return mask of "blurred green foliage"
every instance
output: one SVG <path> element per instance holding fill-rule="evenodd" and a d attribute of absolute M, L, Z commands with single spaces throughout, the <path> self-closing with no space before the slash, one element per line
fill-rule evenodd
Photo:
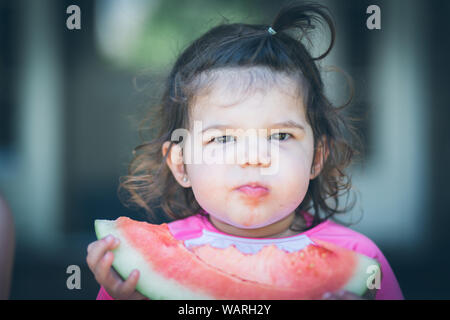
<path fill-rule="evenodd" d="M 127 54 L 119 59 L 113 55 L 109 55 L 105 51 L 106 58 L 116 65 L 134 70 L 145 68 L 150 68 L 154 70 L 161 70 L 173 63 L 178 54 L 195 39 L 211 28 L 223 22 L 264 23 L 270 23 L 270 21 L 264 22 L 264 7 L 265 1 L 258 1 L 254 0 L 248 1 L 230 0 L 226 1 L 198 0 L 185 1 L 175 0 L 162 0 L 151 7 L 143 25 L 138 28 L 139 32 L 131 48 L 127 48 Z"/>

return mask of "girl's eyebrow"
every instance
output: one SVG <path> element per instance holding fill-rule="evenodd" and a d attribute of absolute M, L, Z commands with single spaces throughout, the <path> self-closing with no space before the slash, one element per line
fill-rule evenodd
<path fill-rule="evenodd" d="M 269 127 L 272 128 L 288 128 L 304 130 L 304 126 L 292 120 L 288 120 L 288 121 L 279 122 L 271 124 Z M 201 131 L 203 133 L 211 129 L 225 130 L 228 129 L 236 129 L 236 127 L 232 125 L 219 124 L 215 124 L 207 127 Z"/>

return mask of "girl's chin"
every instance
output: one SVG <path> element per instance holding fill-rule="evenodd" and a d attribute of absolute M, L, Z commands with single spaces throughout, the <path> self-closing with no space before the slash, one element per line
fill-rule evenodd
<path fill-rule="evenodd" d="M 242 229 L 256 229 L 266 227 L 272 224 L 278 220 L 271 217 L 263 217 L 256 214 L 252 215 L 246 216 L 246 219 L 233 220 L 232 218 L 227 221 L 228 224 L 234 227 Z"/>

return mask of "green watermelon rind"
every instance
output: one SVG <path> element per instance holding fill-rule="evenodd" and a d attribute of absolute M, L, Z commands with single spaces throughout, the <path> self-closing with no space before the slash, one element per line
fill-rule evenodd
<path fill-rule="evenodd" d="M 350 279 L 342 289 L 353 293 L 362 297 L 369 292 L 369 286 L 368 281 L 374 277 L 374 270 L 379 273 L 380 278 L 381 280 L 381 269 L 379 263 L 375 260 L 364 255 L 357 253 L 357 265 L 354 272 L 352 277 Z"/>
<path fill-rule="evenodd" d="M 95 220 L 95 232 L 98 239 L 101 239 L 109 235 L 120 238 L 121 242 L 117 248 L 113 250 L 114 256 L 113 267 L 121 277 L 125 280 L 134 269 L 140 270 L 140 276 L 136 288 L 137 291 L 152 300 L 180 300 L 184 299 L 191 300 L 209 300 L 213 298 L 201 293 L 197 293 L 192 290 L 180 285 L 174 280 L 162 277 L 159 273 L 153 271 L 149 263 L 142 258 L 139 254 L 135 254 L 136 249 L 127 243 L 123 236 L 120 235 L 120 231 L 115 227 L 115 221 L 107 220 Z M 145 274 L 141 271 L 145 270 Z M 155 288 L 158 288 L 156 292 Z"/>
<path fill-rule="evenodd" d="M 95 221 L 95 232 L 98 239 L 102 239 L 108 235 L 113 235 L 121 240 L 120 244 L 117 248 L 113 250 L 114 256 L 114 260 L 112 266 L 123 279 L 127 279 L 130 273 L 137 268 L 140 272 L 140 277 L 136 287 L 136 290 L 145 296 L 153 300 L 209 300 L 215 298 L 201 292 L 196 292 L 190 288 L 185 287 L 181 285 L 176 281 L 162 276 L 157 272 L 153 271 L 150 264 L 136 252 L 135 248 L 129 244 L 123 236 L 121 236 L 120 231 L 116 226 L 116 221 L 112 220 L 101 220 L 99 219 Z M 368 272 L 375 266 L 380 270 L 380 266 L 377 261 L 361 254 L 356 253 L 357 257 L 357 265 L 351 278 L 342 289 L 353 293 L 359 296 L 364 296 L 368 290 L 368 280 L 372 272 Z M 145 274 L 141 271 L 145 270 Z"/>

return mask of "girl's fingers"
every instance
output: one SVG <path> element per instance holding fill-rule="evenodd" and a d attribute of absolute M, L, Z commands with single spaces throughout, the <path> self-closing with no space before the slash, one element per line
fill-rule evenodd
<path fill-rule="evenodd" d="M 148 299 L 144 296 L 136 291 L 136 286 L 139 279 L 139 270 L 133 270 L 125 282 L 112 268 L 112 264 L 114 260 L 114 256 L 113 252 L 109 251 L 115 248 L 119 245 L 119 240 L 111 236 L 108 236 L 92 243 L 88 247 L 88 252 L 87 261 L 90 268 L 93 272 L 98 283 L 102 285 L 111 296 L 117 299 L 137 299 L 135 300 Z"/>
<path fill-rule="evenodd" d="M 132 300 L 149 300 L 149 299 L 137 291 L 135 291 L 130 297 L 129 299 Z"/>
<path fill-rule="evenodd" d="M 115 299 L 123 299 L 120 295 L 120 289 L 122 285 L 124 282 L 117 272 L 113 269 L 111 268 L 108 273 L 106 277 L 106 278 L 102 284 L 105 289 L 108 293 L 112 297 Z"/>
<path fill-rule="evenodd" d="M 113 249 L 118 246 L 119 240 L 110 235 L 102 239 L 94 242 L 89 245 L 87 249 L 88 254 L 86 259 L 89 267 L 93 271 L 98 263 L 103 257 L 107 251 Z"/>
<path fill-rule="evenodd" d="M 121 299 L 130 299 L 131 296 L 135 295 L 136 290 L 136 286 L 139 278 L 139 271 L 137 270 L 133 270 L 125 281 L 121 283 L 120 284 L 116 289 L 116 293 L 120 298 Z"/>
<path fill-rule="evenodd" d="M 114 259 L 114 254 L 110 251 L 108 251 L 103 257 L 95 266 L 93 272 L 98 283 L 102 284 L 106 284 L 106 283 L 111 281 L 110 276 L 112 263 Z"/>
<path fill-rule="evenodd" d="M 122 278 L 119 275 L 113 268 L 111 268 L 109 274 L 108 272 L 108 277 L 107 282 L 113 284 L 117 282 L 121 283 L 122 282 L 123 282 Z M 112 285 L 111 286 L 112 288 Z"/>

